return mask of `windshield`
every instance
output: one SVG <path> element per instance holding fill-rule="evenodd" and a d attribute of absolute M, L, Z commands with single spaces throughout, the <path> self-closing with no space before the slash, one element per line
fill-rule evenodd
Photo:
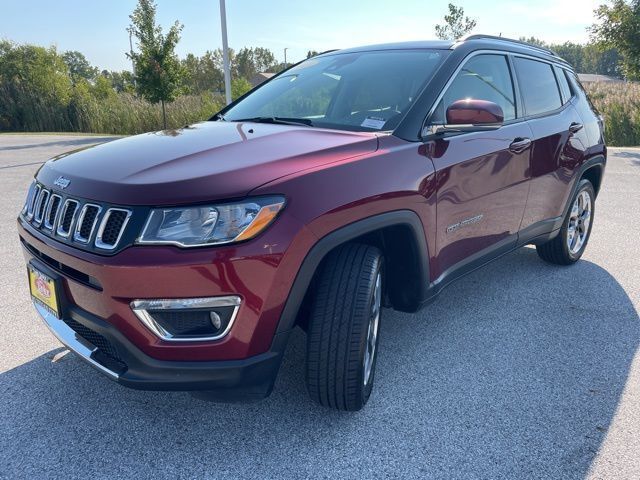
<path fill-rule="evenodd" d="M 304 123 L 316 127 L 333 128 L 357 131 L 374 131 L 394 129 L 426 83 L 430 80 L 446 51 L 432 50 L 393 50 L 336 54 L 312 58 L 294 67 L 250 94 L 223 114 L 224 119 L 230 121 L 264 121 L 304 119 Z"/>

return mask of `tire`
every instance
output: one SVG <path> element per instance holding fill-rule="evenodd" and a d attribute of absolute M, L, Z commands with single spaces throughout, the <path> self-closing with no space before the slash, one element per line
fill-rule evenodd
<path fill-rule="evenodd" d="M 311 306 L 307 340 L 306 385 L 312 399 L 321 405 L 339 410 L 352 411 L 360 410 L 366 403 L 372 391 L 375 370 L 382 298 L 383 258 L 380 250 L 374 247 L 360 244 L 345 244 L 330 253 L 321 266 Z"/>
<path fill-rule="evenodd" d="M 560 265 L 569 265 L 578 261 L 584 252 L 588 242 L 593 224 L 595 209 L 595 192 L 590 180 L 582 179 L 579 184 L 577 191 L 573 198 L 559 233 L 555 238 L 543 244 L 536 246 L 537 252 L 540 258 L 549 263 Z M 588 217 L 584 215 L 588 210 Z"/>

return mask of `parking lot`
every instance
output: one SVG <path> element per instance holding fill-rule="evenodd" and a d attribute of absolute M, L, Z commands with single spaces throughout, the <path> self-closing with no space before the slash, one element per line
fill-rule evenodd
<path fill-rule="evenodd" d="M 602 191 L 597 200 L 593 232 L 584 258 L 569 269 L 540 262 L 533 248 L 523 248 L 447 287 L 435 303 L 415 315 L 384 311 L 374 394 L 363 412 L 339 413 L 316 406 L 308 398 L 304 384 L 305 335 L 299 332 L 293 337 L 272 396 L 262 402 L 247 404 L 215 404 L 193 399 L 188 394 L 132 391 L 115 384 L 70 354 L 53 363 L 52 358 L 63 350 L 35 313 L 29 300 L 25 268 L 14 223 L 30 180 L 40 164 L 54 154 L 111 139 L 106 137 L 39 135 L 0 135 L 0 189 L 4 206 L 0 212 L 0 478 L 6 478 L 460 478 L 640 478 L 640 149 L 611 149 Z"/>

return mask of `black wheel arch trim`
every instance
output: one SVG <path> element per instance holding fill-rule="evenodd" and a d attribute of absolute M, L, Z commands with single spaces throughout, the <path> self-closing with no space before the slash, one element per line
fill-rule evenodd
<path fill-rule="evenodd" d="M 561 227 L 563 222 L 572 203 L 573 198 L 576 194 L 579 187 L 580 181 L 584 176 L 587 171 L 595 167 L 599 167 L 602 169 L 601 174 L 600 187 L 606 164 L 606 159 L 604 155 L 598 155 L 584 162 L 579 168 L 575 175 L 573 184 L 562 214 L 553 229 L 557 229 Z M 597 188 L 594 184 L 594 188 L 597 197 L 600 188 Z"/>
<path fill-rule="evenodd" d="M 411 210 L 399 210 L 379 214 L 356 221 L 333 231 L 320 239 L 308 252 L 296 276 L 282 312 L 275 335 L 291 331 L 295 325 L 298 312 L 317 269 L 327 254 L 336 247 L 362 236 L 388 227 L 401 226 L 409 227 L 417 246 L 417 254 L 419 258 L 418 278 L 420 299 L 415 299 L 420 303 L 428 296 L 429 278 L 429 253 L 422 222 L 416 213 Z"/>

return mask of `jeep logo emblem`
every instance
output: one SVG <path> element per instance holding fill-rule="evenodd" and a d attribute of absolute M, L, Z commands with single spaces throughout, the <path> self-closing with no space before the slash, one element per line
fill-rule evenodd
<path fill-rule="evenodd" d="M 54 185 L 60 187 L 61 189 L 65 189 L 70 184 L 70 180 L 62 176 L 60 176 L 54 181 Z"/>

